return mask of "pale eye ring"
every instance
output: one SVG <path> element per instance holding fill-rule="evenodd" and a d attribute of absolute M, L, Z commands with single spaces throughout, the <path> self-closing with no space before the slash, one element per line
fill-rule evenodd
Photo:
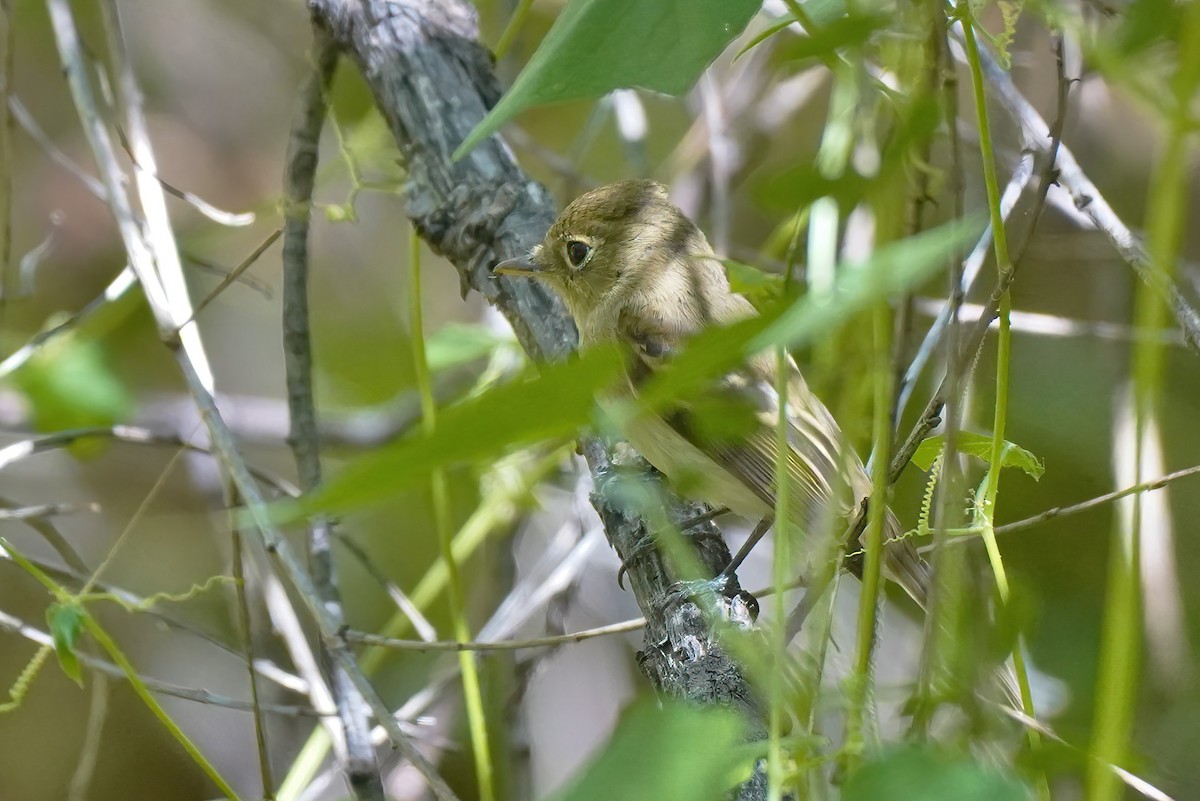
<path fill-rule="evenodd" d="M 591 246 L 584 242 L 579 240 L 571 240 L 566 243 L 565 251 L 570 265 L 575 269 L 579 269 L 586 263 L 592 252 Z"/>

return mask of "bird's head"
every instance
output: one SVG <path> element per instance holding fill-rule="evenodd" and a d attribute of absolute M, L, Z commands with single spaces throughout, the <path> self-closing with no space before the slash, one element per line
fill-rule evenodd
<path fill-rule="evenodd" d="M 666 188 L 661 183 L 645 180 L 626 180 L 595 188 L 573 201 L 550 227 L 544 240 L 524 256 L 502 262 L 493 269 L 496 274 L 526 276 L 545 281 L 563 297 L 577 321 L 582 324 L 599 310 L 616 308 L 635 296 L 659 294 L 674 283 L 689 256 L 711 255 L 711 250 L 701 231 L 669 200 Z"/>

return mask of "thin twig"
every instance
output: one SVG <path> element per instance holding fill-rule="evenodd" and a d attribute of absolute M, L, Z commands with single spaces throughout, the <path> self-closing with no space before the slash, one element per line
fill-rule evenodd
<path fill-rule="evenodd" d="M 195 305 L 191 315 L 185 323 L 189 323 L 197 317 L 201 311 L 226 289 L 240 278 L 244 272 L 256 262 L 262 255 L 280 236 L 283 232 L 283 228 L 277 228 L 270 234 L 236 267 L 227 273 L 213 290 Z"/>
<path fill-rule="evenodd" d="M 433 625 L 401 587 L 387 576 L 363 548 L 342 530 L 334 529 L 340 546 L 346 549 L 365 571 L 380 584 L 400 612 L 408 619 L 414 630 L 425 642 L 437 641 L 437 632 Z"/>
<path fill-rule="evenodd" d="M 231 698 L 200 688 L 190 688 L 158 680 L 138 673 L 138 677 L 152 692 L 193 702 L 241 711 L 254 711 L 252 702 Z M 50 634 L 0 610 L 0 631 L 16 634 L 44 646 L 53 646 L 53 639 Z M 123 679 L 127 678 L 121 668 L 110 662 L 80 651 L 78 655 L 81 664 L 109 676 Z M 311 707 L 265 703 L 261 705 L 263 711 L 278 715 L 292 717 L 321 717 Z"/>
<path fill-rule="evenodd" d="M 1115 212 L 1083 170 L 1068 147 L 1060 146 L 1057 153 L 1057 182 L 1069 192 L 1078 210 L 1085 214 L 1106 237 L 1123 260 L 1133 268 L 1142 280 L 1162 294 L 1192 350 L 1200 352 L 1200 313 L 1188 303 L 1175 283 L 1164 284 L 1152 267 L 1143 244 Z M 986 45 L 980 45 L 980 60 L 985 77 L 992 89 L 991 95 L 1020 126 L 1029 138 L 1048 153 L 1052 138 L 1049 126 L 1016 87 L 1007 71 L 1000 66 Z M 955 39 L 961 42 L 961 32 L 955 31 Z"/>
<path fill-rule="evenodd" d="M 321 468 L 312 375 L 312 358 L 308 306 L 309 234 L 310 214 L 321 133 L 328 111 L 327 97 L 338 62 L 338 48 L 321 28 L 314 26 L 314 41 L 311 53 L 313 68 L 301 90 L 299 105 L 292 125 L 284 175 L 285 221 L 283 229 L 283 339 L 291 429 L 288 439 L 298 470 L 301 489 L 306 493 L 314 492 L 321 484 Z M 384 791 L 370 735 L 367 704 L 340 662 L 332 667 L 332 689 L 346 744 L 342 765 L 354 796 L 362 801 L 383 800 Z M 333 522 L 323 515 L 310 518 L 307 548 L 313 584 L 335 630 L 342 626 L 344 615 L 332 552 Z"/>
<path fill-rule="evenodd" d="M 1028 518 L 999 526 L 995 529 L 997 534 L 1009 533 L 1029 528 L 1052 519 L 1077 514 L 1114 501 L 1127 496 L 1160 489 L 1177 480 L 1200 473 L 1200 466 L 1194 466 L 1170 473 L 1156 479 L 1137 484 L 1092 498 L 1086 501 L 1064 507 L 1055 507 Z"/>
<path fill-rule="evenodd" d="M 102 293 L 82 308 L 51 328 L 42 331 L 36 334 L 26 343 L 0 362 L 0 379 L 10 374 L 29 361 L 34 355 L 50 341 L 63 334 L 80 328 L 83 323 L 105 306 L 125 296 L 137 283 L 136 273 L 127 265 L 108 285 Z"/>
<path fill-rule="evenodd" d="M 391 638 L 351 629 L 344 632 L 345 639 L 353 642 L 405 651 L 422 652 L 450 652 L 473 651 L 483 652 L 520 650 L 532 648 L 555 647 L 560 645 L 584 641 L 592 638 L 636 631 L 646 626 L 644 617 L 568 634 L 519 640 L 482 642 L 436 641 L 412 640 Z"/>
<path fill-rule="evenodd" d="M 50 159 L 78 179 L 91 194 L 102 201 L 107 201 L 107 193 L 103 184 L 61 150 L 57 145 L 44 131 L 18 97 L 11 94 L 6 102 L 14 120 L 19 123 L 29 137 L 41 147 Z"/>
<path fill-rule="evenodd" d="M 251 697 L 254 719 L 255 737 L 258 754 L 263 798 L 269 799 L 274 797 L 275 786 L 272 774 L 265 722 L 258 687 L 258 675 L 254 665 L 254 638 L 246 589 L 243 559 L 243 543 L 241 535 L 235 530 L 232 535 L 232 564 L 236 593 L 236 604 Z M 227 483 L 228 491 L 232 494 L 234 489 Z"/>

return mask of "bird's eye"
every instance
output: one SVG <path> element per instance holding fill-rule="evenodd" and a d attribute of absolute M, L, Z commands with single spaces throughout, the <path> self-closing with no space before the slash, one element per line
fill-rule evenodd
<path fill-rule="evenodd" d="M 592 249 L 589 245 L 581 241 L 575 240 L 570 240 L 566 246 L 566 253 L 571 266 L 576 269 L 581 268 L 587 260 L 591 253 Z"/>

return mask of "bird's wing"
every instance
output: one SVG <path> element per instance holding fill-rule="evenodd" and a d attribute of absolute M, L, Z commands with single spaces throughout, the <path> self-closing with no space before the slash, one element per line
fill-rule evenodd
<path fill-rule="evenodd" d="M 776 357 L 769 354 L 754 358 L 746 365 L 715 380 L 709 390 L 691 400 L 681 400 L 663 414 L 665 424 L 762 501 L 766 508 L 775 508 L 779 406 Z M 810 390 L 793 361 L 787 359 L 788 452 L 789 520 L 808 534 L 841 535 L 838 524 L 872 491 L 869 476 L 827 408 Z M 630 379 L 635 386 L 671 358 L 687 338 L 676 329 L 642 315 L 625 314 L 619 320 L 620 335 L 631 351 Z M 929 584 L 928 568 L 908 540 L 893 541 L 886 550 L 885 571 L 924 608 Z M 903 529 L 889 509 L 885 517 L 885 540 L 897 540 Z M 745 427 L 734 421 L 714 428 L 711 418 L 724 415 L 743 418 Z M 806 550 L 812 555 L 824 550 L 821 542 L 814 542 Z"/>
<path fill-rule="evenodd" d="M 668 425 L 721 467 L 733 474 L 768 506 L 775 506 L 775 477 L 778 452 L 776 430 L 779 413 L 778 396 L 773 385 L 774 367 L 760 360 L 752 366 L 730 372 L 690 399 L 682 399 L 662 414 Z M 788 438 L 787 470 L 794 495 L 789 499 L 797 521 L 807 525 L 830 512 L 841 515 L 848 511 L 858 494 L 870 491 L 860 460 L 842 441 L 841 431 L 820 401 L 809 390 L 789 359 Z M 645 317 L 626 314 L 619 320 L 619 332 L 633 354 L 630 375 L 635 386 L 654 372 L 677 351 L 684 337 Z"/>

